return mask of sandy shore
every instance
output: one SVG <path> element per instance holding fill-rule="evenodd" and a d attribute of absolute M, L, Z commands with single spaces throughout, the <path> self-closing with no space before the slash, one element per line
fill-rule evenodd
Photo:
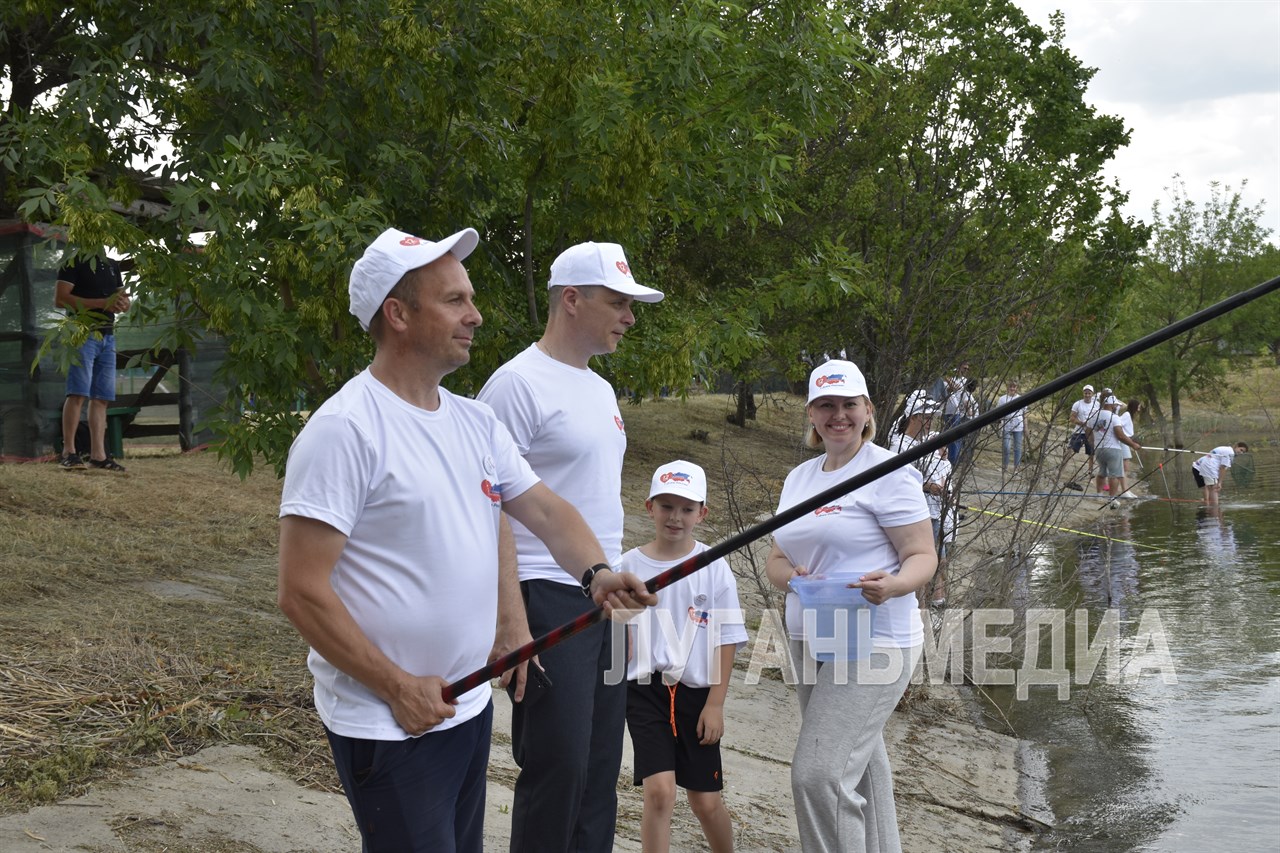
<path fill-rule="evenodd" d="M 87 795 L 0 818 L 0 850 L 22 853 L 47 850 L 136 851 L 349 851 L 359 847 L 345 799 L 297 785 L 253 747 L 218 745 L 170 763 L 133 773 L 118 784 L 97 783 Z M 1029 779 L 1018 764 L 1025 744 L 972 723 L 972 709 L 954 686 L 934 684 L 909 694 L 914 700 L 894 714 L 885 733 L 896 780 L 900 828 L 907 851 L 1024 849 L 1039 825 L 1019 799 Z M 740 851 L 797 851 L 788 768 L 798 729 L 798 711 L 793 691 L 776 676 L 779 661 L 757 660 L 759 673 L 740 660 L 728 697 L 724 743 L 726 800 L 733 817 Z M 495 721 L 486 824 L 487 849 L 506 849 L 515 768 L 509 746 L 509 704 L 504 692 L 494 691 Z M 616 850 L 638 851 L 642 793 L 630 784 L 630 742 L 619 784 L 620 803 Z M 1067 500 L 1052 522 L 1084 529 L 1099 515 L 1099 500 L 1083 496 Z M 682 803 L 673 826 L 673 850 L 705 849 L 696 821 Z M 989 559 L 999 545 L 998 535 L 990 542 L 963 542 L 963 560 Z M 999 477 L 980 471 L 970 489 L 993 489 Z"/>
<path fill-rule="evenodd" d="M 215 746 L 170 764 L 135 773 L 119 786 L 102 786 L 84 796 L 0 819 L 0 848 L 13 853 L 56 850 L 129 851 L 159 849 L 337 853 L 357 849 L 358 839 L 343 797 L 305 789 L 273 770 L 257 750 L 242 746 Z M 1019 824 L 1017 740 L 926 712 L 896 713 L 886 733 L 895 770 L 904 847 L 909 851 L 1018 849 Z M 724 744 L 726 801 L 733 815 L 740 851 L 797 851 L 789 787 L 789 763 L 798 725 L 792 690 L 775 679 L 747 687 L 739 670 L 731 691 Z M 509 730 L 510 706 L 503 692 L 494 691 L 495 731 L 486 819 L 486 850 L 506 848 L 515 768 L 504 733 Z M 617 851 L 639 851 L 640 791 L 621 783 Z M 673 850 L 705 849 L 701 835 L 687 808 L 680 808 L 673 831 Z M 624 758 L 624 777 L 631 761 L 629 743 Z"/>

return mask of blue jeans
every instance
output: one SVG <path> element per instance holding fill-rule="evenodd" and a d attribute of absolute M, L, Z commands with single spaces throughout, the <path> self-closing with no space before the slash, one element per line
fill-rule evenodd
<path fill-rule="evenodd" d="M 79 349 L 79 363 L 71 365 L 68 371 L 65 394 L 100 400 L 113 401 L 115 397 L 116 357 L 114 334 L 100 336 L 95 331 Z"/>
<path fill-rule="evenodd" d="M 1023 431 L 1006 432 L 1002 433 L 1002 469 L 1008 469 L 1011 457 L 1014 468 L 1022 464 L 1023 435 Z"/>
<path fill-rule="evenodd" d="M 952 442 L 947 445 L 947 456 L 948 460 L 953 466 L 958 465 L 964 439 L 959 439 Z M 943 416 L 943 430 L 947 431 L 960 424 L 964 421 L 963 415 L 957 414 Z"/>

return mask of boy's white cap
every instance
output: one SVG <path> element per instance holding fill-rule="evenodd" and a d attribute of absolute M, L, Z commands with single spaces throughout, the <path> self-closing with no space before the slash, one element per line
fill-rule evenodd
<path fill-rule="evenodd" d="M 696 464 L 683 460 L 677 460 L 661 466 L 653 474 L 649 499 L 666 493 L 705 503 L 706 497 L 706 480 L 704 470 Z"/>
<path fill-rule="evenodd" d="M 1090 391 L 1090 392 L 1094 391 L 1094 387 L 1090 384 L 1087 384 L 1083 386 L 1082 390 L 1085 391 Z"/>
<path fill-rule="evenodd" d="M 367 331 L 370 323 L 391 290 L 408 271 L 428 265 L 450 251 L 461 262 L 478 246 L 478 234 L 474 229 L 466 228 L 438 242 L 432 242 L 390 227 L 371 243 L 352 268 L 349 281 L 350 312 L 359 320 L 361 327 Z"/>
<path fill-rule="evenodd" d="M 586 242 L 572 246 L 560 254 L 551 265 L 548 288 L 559 286 L 582 286 L 601 285 L 625 295 L 631 296 L 638 302 L 655 303 L 665 298 L 663 292 L 638 284 L 633 278 L 621 246 L 615 243 Z"/>
<path fill-rule="evenodd" d="M 816 367 L 811 373 L 809 381 L 808 403 L 812 403 L 817 397 L 828 396 L 852 397 L 869 395 L 865 380 L 859 368 L 853 362 L 842 360 L 830 360 Z"/>

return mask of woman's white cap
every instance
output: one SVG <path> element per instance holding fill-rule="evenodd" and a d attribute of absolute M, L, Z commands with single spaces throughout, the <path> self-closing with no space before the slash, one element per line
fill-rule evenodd
<path fill-rule="evenodd" d="M 816 398 L 824 396 L 855 397 L 869 395 L 866 383 L 862 373 L 853 362 L 842 360 L 830 360 L 818 366 L 811 372 L 809 383 L 808 403 L 812 403 Z"/>

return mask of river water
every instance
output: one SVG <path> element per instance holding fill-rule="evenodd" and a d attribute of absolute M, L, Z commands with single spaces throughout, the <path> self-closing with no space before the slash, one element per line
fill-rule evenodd
<path fill-rule="evenodd" d="M 1159 483 L 1152 491 L 1181 500 L 1149 501 L 1107 513 L 1094 531 L 1110 538 L 1072 537 L 1041 546 L 1026 561 L 1021 605 L 1067 611 L 1067 668 L 1076 673 L 1074 613 L 1086 610 L 1092 639 L 1105 617 L 1118 619 L 1122 666 L 1110 671 L 1100 664 L 1087 684 L 1071 683 L 1067 699 L 1053 686 L 1030 686 L 1021 701 L 1013 688 L 988 688 L 998 710 L 1019 735 L 1033 744 L 1031 764 L 1047 799 L 1038 812 L 1056 827 L 1036 842 L 1036 850 L 1110 851 L 1280 851 L 1280 450 L 1254 452 L 1258 476 L 1244 489 L 1227 477 L 1219 512 L 1209 512 L 1189 500 L 1197 496 L 1192 483 Z M 1053 651 L 1047 639 L 1040 646 L 1041 666 L 1051 667 Z"/>

